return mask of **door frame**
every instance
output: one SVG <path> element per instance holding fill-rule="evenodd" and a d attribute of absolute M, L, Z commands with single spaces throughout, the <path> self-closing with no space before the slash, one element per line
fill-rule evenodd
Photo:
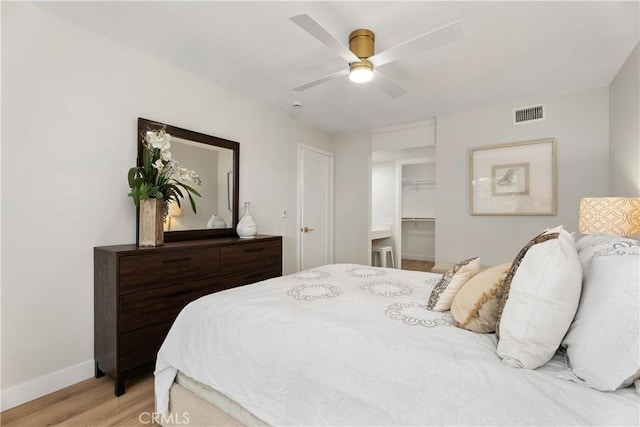
<path fill-rule="evenodd" d="M 335 193 L 334 189 L 335 183 L 335 158 L 334 153 L 310 146 L 304 144 L 298 143 L 297 187 L 298 201 L 296 234 L 297 232 L 297 244 L 296 242 L 297 251 L 296 258 L 298 271 L 302 270 L 303 249 L 302 244 L 302 234 L 301 230 L 303 226 L 302 219 L 304 197 L 303 190 L 303 180 L 304 166 L 303 155 L 305 150 L 312 151 L 325 156 L 329 157 L 330 163 L 329 177 L 330 185 L 329 192 L 328 221 L 329 225 L 326 238 L 329 243 L 329 256 L 328 263 L 334 263 L 334 199 Z"/>

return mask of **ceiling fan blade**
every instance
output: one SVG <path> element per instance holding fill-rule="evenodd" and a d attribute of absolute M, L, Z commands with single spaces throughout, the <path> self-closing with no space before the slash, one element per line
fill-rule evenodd
<path fill-rule="evenodd" d="M 350 74 L 348 69 L 344 69 L 330 74 L 295 88 L 292 90 L 297 91 L 303 91 L 321 84 L 333 79 Z"/>
<path fill-rule="evenodd" d="M 392 98 L 397 98 L 407 93 L 407 91 L 392 80 L 383 74 L 376 70 L 374 70 L 374 77 L 372 82 Z"/>
<path fill-rule="evenodd" d="M 395 61 L 404 57 L 419 53 L 448 43 L 464 39 L 464 29 L 460 21 L 456 21 L 452 23 L 439 28 L 384 51 L 367 59 L 376 67 Z"/>
<path fill-rule="evenodd" d="M 289 19 L 305 31 L 317 39 L 326 46 L 348 62 L 357 62 L 361 60 L 345 46 L 339 42 L 326 30 L 316 21 L 307 14 L 303 14 L 290 17 Z"/>

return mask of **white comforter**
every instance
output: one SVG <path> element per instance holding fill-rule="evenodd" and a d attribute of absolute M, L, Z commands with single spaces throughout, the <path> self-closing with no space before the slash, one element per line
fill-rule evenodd
<path fill-rule="evenodd" d="M 484 335 L 456 328 L 449 313 L 437 313 L 426 310 L 425 306 L 430 292 L 439 275 L 345 264 L 335 264 L 206 296 L 188 305 L 178 317 L 158 354 L 155 385 L 157 412 L 167 412 L 168 391 L 178 370 L 226 395 L 269 424 L 278 425 L 638 425 L 640 417 L 640 397 L 630 388 L 613 393 L 604 393 L 556 377 L 556 373 L 565 368 L 561 356 L 536 371 L 515 369 L 501 364 L 496 352 L 496 340 L 493 334 Z"/>

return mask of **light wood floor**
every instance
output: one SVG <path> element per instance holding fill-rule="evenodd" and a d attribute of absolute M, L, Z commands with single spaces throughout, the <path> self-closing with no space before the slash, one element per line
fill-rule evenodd
<path fill-rule="evenodd" d="M 106 376 L 98 379 L 92 378 L 1 413 L 0 423 L 3 427 L 16 426 L 22 427 L 51 426 L 76 426 L 80 427 L 97 426 L 159 426 L 151 422 L 151 414 L 154 410 L 153 375 L 149 375 L 127 381 L 126 393 L 118 398 L 114 394 L 114 382 Z"/>
<path fill-rule="evenodd" d="M 402 270 L 423 271 L 430 272 L 434 265 L 434 262 L 403 259 L 402 262 Z"/>

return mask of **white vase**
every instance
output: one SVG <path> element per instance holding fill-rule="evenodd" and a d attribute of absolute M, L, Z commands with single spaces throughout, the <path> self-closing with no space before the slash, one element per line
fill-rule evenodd
<path fill-rule="evenodd" d="M 244 214 L 240 220 L 236 228 L 237 233 L 240 238 L 254 238 L 257 233 L 257 225 L 250 213 L 250 202 L 244 202 Z"/>
<path fill-rule="evenodd" d="M 227 228 L 227 227 L 226 223 L 222 217 L 216 214 L 213 214 L 211 218 L 209 220 L 207 224 L 207 228 L 212 229 L 214 229 Z"/>

